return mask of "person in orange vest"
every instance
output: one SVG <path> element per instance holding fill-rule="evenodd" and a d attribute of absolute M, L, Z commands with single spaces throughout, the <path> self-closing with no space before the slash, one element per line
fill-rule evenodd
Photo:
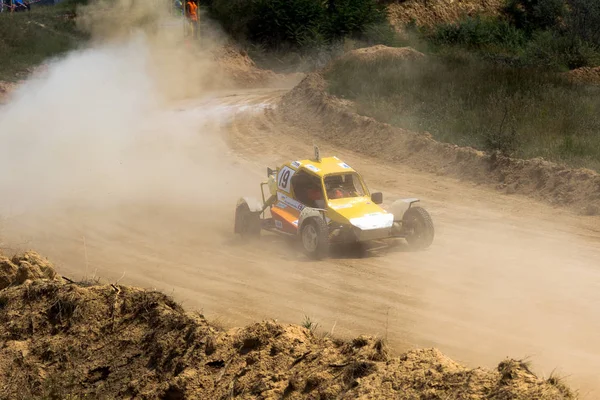
<path fill-rule="evenodd" d="M 196 3 L 192 0 L 188 0 L 186 3 L 187 15 L 190 20 L 191 25 L 192 29 L 192 36 L 196 36 L 196 30 L 198 19 L 197 11 L 198 7 Z"/>

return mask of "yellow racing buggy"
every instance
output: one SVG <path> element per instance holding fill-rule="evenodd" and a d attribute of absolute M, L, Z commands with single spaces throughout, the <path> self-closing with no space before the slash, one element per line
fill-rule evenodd
<path fill-rule="evenodd" d="M 411 249 L 418 250 L 428 248 L 434 239 L 434 227 L 430 215 L 424 208 L 415 205 L 420 199 L 411 198 L 396 200 L 388 209 L 384 209 L 382 192 L 370 193 L 360 174 L 337 157 L 320 158 L 319 148 L 315 146 L 315 155 L 313 159 L 288 162 L 275 169 L 267 168 L 267 180 L 261 183 L 262 201 L 246 197 L 239 199 L 235 213 L 234 232 L 244 237 L 256 237 L 263 230 L 299 239 L 304 251 L 309 257 L 318 259 L 328 256 L 330 244 L 354 243 L 393 238 L 404 238 Z M 265 186 L 268 187 L 269 196 L 265 196 Z"/>

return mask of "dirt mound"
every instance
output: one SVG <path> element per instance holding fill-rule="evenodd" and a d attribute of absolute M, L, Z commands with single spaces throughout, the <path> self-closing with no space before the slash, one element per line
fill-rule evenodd
<path fill-rule="evenodd" d="M 44 259 L 37 253 L 31 251 L 20 255 L 14 256 L 11 260 L 0 253 L 0 290 L 15 285 L 20 285 L 28 281 L 41 280 L 52 280 L 57 279 L 57 275 L 52 264 L 48 261 Z"/>
<path fill-rule="evenodd" d="M 449 23 L 457 21 L 464 16 L 487 15 L 496 15 L 504 3 L 503 0 L 410 0 L 406 1 L 399 1 L 388 5 L 388 13 L 390 22 L 401 30 L 405 25 L 414 21 L 417 26 L 423 26 L 430 27 L 442 23 Z"/>
<path fill-rule="evenodd" d="M 6 102 L 10 94 L 14 89 L 16 86 L 16 84 L 8 82 L 2 81 L 0 81 L 0 105 Z"/>
<path fill-rule="evenodd" d="M 244 51 L 228 46 L 223 46 L 214 51 L 215 56 L 220 65 L 237 83 L 244 84 L 249 84 L 264 83 L 269 80 L 276 78 L 276 74 L 272 71 L 260 70 L 248 56 Z"/>
<path fill-rule="evenodd" d="M 586 169 L 573 169 L 540 159 L 520 160 L 496 154 L 490 154 L 470 148 L 437 142 L 427 133 L 417 133 L 398 128 L 355 113 L 353 105 L 350 101 L 342 100 L 328 94 L 326 90 L 327 83 L 321 74 L 315 73 L 308 76 L 296 87 L 284 96 L 276 112 L 285 123 L 313 132 L 315 136 L 332 144 L 384 160 L 406 164 L 416 169 L 442 175 L 447 175 L 483 184 L 493 184 L 507 194 L 520 193 L 555 205 L 568 206 L 585 215 L 594 215 L 600 213 L 600 174 Z M 307 120 L 306 115 L 313 116 Z"/>
<path fill-rule="evenodd" d="M 168 399 L 196 398 L 317 399 L 393 398 L 402 399 L 426 398 L 511 399 L 516 398 L 573 399 L 569 390 L 554 379 L 540 380 L 522 363 L 512 360 L 503 361 L 496 371 L 464 368 L 434 349 L 415 350 L 393 359 L 389 358 L 384 341 L 369 337 L 361 337 L 349 342 L 335 340 L 325 335 L 317 335 L 304 327 L 267 322 L 256 323 L 245 328 L 224 331 L 210 325 L 202 315 L 187 313 L 169 297 L 157 292 L 113 285 L 87 286 L 59 281 L 38 280 L 0 290 L 0 399 L 63 398 L 68 394 L 80 397 Z M 30 255 L 28 263 L 37 257 Z"/>
<path fill-rule="evenodd" d="M 286 86 L 290 81 L 297 82 L 302 78 L 299 74 L 278 74 L 270 70 L 260 69 L 248 55 L 244 50 L 238 49 L 232 46 L 221 46 L 213 52 L 220 66 L 232 79 L 236 85 L 243 87 L 260 87 Z"/>
<path fill-rule="evenodd" d="M 33 78 L 37 77 L 43 74 L 47 69 L 47 65 L 43 63 L 35 67 L 26 68 L 22 71 L 14 76 L 14 81 L 0 81 L 0 105 L 7 103 L 10 95 L 19 85 L 23 84 L 28 77 Z"/>
<path fill-rule="evenodd" d="M 289 74 L 279 74 L 272 71 L 259 68 L 244 50 L 239 49 L 232 45 L 224 45 L 213 48 L 211 54 L 218 68 L 223 72 L 224 80 L 214 79 L 218 84 L 224 88 L 260 88 L 291 87 L 299 82 L 304 76 L 304 74 L 293 73 Z M 10 82 L 0 81 L 0 105 L 7 103 L 10 95 L 19 85 L 25 82 L 24 79 L 14 83 Z M 47 65 L 43 64 L 35 68 L 28 69 L 25 77 L 32 78 L 44 74 L 47 70 Z"/>
<path fill-rule="evenodd" d="M 352 61 L 369 63 L 376 62 L 383 59 L 388 60 L 410 60 L 419 59 L 425 57 L 424 54 L 417 51 L 409 47 L 398 48 L 390 47 L 383 45 L 378 45 L 370 47 L 362 48 L 350 51 L 341 56 L 339 60 L 348 61 Z"/>
<path fill-rule="evenodd" d="M 600 67 L 584 67 L 573 70 L 566 73 L 567 78 L 576 83 L 592 84 L 596 85 L 600 85 Z"/>

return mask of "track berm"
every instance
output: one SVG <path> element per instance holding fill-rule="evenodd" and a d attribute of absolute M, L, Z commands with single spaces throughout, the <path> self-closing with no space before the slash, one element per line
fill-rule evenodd
<path fill-rule="evenodd" d="M 365 336 L 346 341 L 315 333 L 306 327 L 269 321 L 252 324 L 244 328 L 224 330 L 212 324 L 198 313 L 187 313 L 170 297 L 158 292 L 118 285 L 100 285 L 93 282 L 74 282 L 57 275 L 51 263 L 32 251 L 9 259 L 0 255 L 0 374 L 3 378 L 0 399 L 58 398 L 103 398 L 183 399 L 188 398 L 215 399 L 237 398 L 256 399 L 341 399 L 372 398 L 421 399 L 570 399 L 574 396 L 555 376 L 544 380 L 535 376 L 524 362 L 508 359 L 501 362 L 496 370 L 468 369 L 454 362 L 435 349 L 414 350 L 395 358 L 389 357 L 384 339 Z"/>
<path fill-rule="evenodd" d="M 561 165 L 539 158 L 525 160 L 513 158 L 497 153 L 484 152 L 473 148 L 438 142 L 427 133 L 416 133 L 378 121 L 373 118 L 357 114 L 351 101 L 330 95 L 327 91 L 327 83 L 323 75 L 328 70 L 326 66 L 322 71 L 309 74 L 303 81 L 283 97 L 277 112 L 285 123 L 312 132 L 314 137 L 341 148 L 359 152 L 383 161 L 407 165 L 414 169 L 439 175 L 444 175 L 479 184 L 493 185 L 502 193 L 519 194 L 554 205 L 567 207 L 583 215 L 595 215 L 600 213 L 600 175 L 595 171 Z M 382 58 L 405 62 L 427 56 L 411 48 L 392 48 L 380 45 L 369 48 L 354 50 L 341 57 L 339 61 L 352 60 L 373 65 L 374 71 Z"/>

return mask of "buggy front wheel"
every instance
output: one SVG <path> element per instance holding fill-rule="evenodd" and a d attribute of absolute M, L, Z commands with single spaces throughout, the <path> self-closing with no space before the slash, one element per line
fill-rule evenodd
<path fill-rule="evenodd" d="M 406 240 L 410 248 L 414 250 L 420 250 L 428 248 L 432 244 L 434 237 L 434 226 L 430 215 L 423 207 L 411 207 L 404 213 L 402 225 Z"/>
<path fill-rule="evenodd" d="M 311 258 L 316 259 L 320 259 L 324 257 L 328 254 L 329 249 L 328 228 L 323 218 L 313 217 L 305 221 L 304 221 L 301 228 L 300 237 L 304 252 Z"/>

